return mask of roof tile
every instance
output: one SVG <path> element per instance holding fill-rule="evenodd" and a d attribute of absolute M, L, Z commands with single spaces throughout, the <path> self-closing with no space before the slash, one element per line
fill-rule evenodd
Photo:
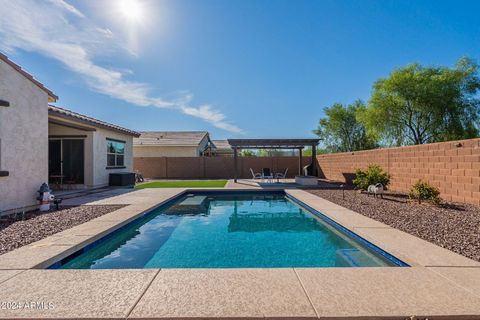
<path fill-rule="evenodd" d="M 42 90 L 46 92 L 54 101 L 58 100 L 58 96 L 57 96 L 49 89 L 45 87 L 42 83 L 37 80 L 29 73 L 25 71 L 22 67 L 15 63 L 11 60 L 5 55 L 1 53 L 0 54 L 0 59 L 9 65 L 25 77 L 32 82 Z"/>
<path fill-rule="evenodd" d="M 112 124 L 90 117 L 73 111 L 55 106 L 49 105 L 48 107 L 49 115 L 58 116 L 72 120 L 77 121 L 99 127 L 116 131 L 136 137 L 141 136 L 138 132 L 128 129 Z"/>
<path fill-rule="evenodd" d="M 139 138 L 134 139 L 134 145 L 159 146 L 196 146 L 200 144 L 204 137 L 208 135 L 208 131 L 151 131 L 149 132 L 142 132 Z"/>

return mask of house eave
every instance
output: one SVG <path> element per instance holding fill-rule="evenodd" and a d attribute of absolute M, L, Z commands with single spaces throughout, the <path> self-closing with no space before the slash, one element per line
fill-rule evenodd
<path fill-rule="evenodd" d="M 71 111 L 64 109 L 61 111 L 54 110 L 52 105 L 48 110 L 49 118 L 49 122 L 51 118 L 52 119 L 60 119 L 67 120 L 77 125 L 81 125 L 95 128 L 99 128 L 138 138 L 140 135 L 140 133 L 113 125 L 107 123 L 102 121 L 91 118 L 90 120 L 85 115 L 86 119 L 76 116 L 70 115 L 63 111 Z M 61 109 L 62 108 L 54 107 L 57 109 Z"/>

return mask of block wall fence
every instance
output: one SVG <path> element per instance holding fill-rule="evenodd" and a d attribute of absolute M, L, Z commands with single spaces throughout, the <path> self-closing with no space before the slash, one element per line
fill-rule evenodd
<path fill-rule="evenodd" d="M 343 153 L 318 155 L 319 176 L 326 179 L 351 183 L 356 168 L 365 168 L 370 164 L 378 164 L 392 175 L 390 190 L 406 192 L 418 179 L 426 180 L 440 189 L 442 198 L 449 201 L 463 202 L 480 205 L 480 139 L 470 139 L 421 145 Z"/>
<path fill-rule="evenodd" d="M 440 189 L 442 198 L 449 201 L 463 202 L 480 205 L 480 138 L 439 143 L 392 148 L 387 148 L 354 152 L 317 155 L 317 168 L 320 178 L 336 181 L 351 183 L 354 177 L 356 168 L 365 168 L 370 164 L 378 164 L 392 175 L 390 190 L 405 192 L 419 179 L 427 181 Z M 232 157 L 134 157 L 134 169 L 141 171 L 146 178 L 171 179 L 224 179 L 233 178 L 234 172 L 234 163 Z M 298 157 L 238 157 L 239 178 L 251 178 L 249 167 L 259 173 L 263 167 L 269 167 L 275 172 L 279 172 L 288 167 L 288 177 L 291 178 L 298 174 Z M 312 159 L 306 155 L 303 159 L 303 166 L 308 165 Z"/>
<path fill-rule="evenodd" d="M 234 177 L 234 161 L 233 157 L 134 157 L 134 169 L 140 171 L 145 178 L 168 179 L 229 179 Z M 298 157 L 238 157 L 238 170 L 239 178 L 251 178 L 250 167 L 256 172 L 261 172 L 262 168 L 270 168 L 275 172 L 283 172 L 288 167 L 287 177 L 291 178 L 298 174 L 298 167 L 299 161 Z M 302 160 L 302 167 L 311 163 L 311 156 L 305 156 Z"/>

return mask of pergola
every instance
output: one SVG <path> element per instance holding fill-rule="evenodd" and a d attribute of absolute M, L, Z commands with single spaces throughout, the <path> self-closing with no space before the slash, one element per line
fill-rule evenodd
<path fill-rule="evenodd" d="M 238 150 L 245 149 L 299 149 L 299 175 L 302 175 L 302 149 L 307 146 L 312 146 L 311 167 L 313 171 L 316 155 L 316 148 L 320 140 L 321 139 L 228 139 L 228 142 L 232 148 L 234 152 L 234 181 L 237 182 L 238 174 Z"/>

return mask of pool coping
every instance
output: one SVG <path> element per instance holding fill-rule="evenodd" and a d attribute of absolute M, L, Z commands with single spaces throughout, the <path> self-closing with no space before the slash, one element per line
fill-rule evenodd
<path fill-rule="evenodd" d="M 239 194 L 252 193 L 256 194 L 263 193 L 277 193 L 283 195 L 298 206 L 303 208 L 318 220 L 342 235 L 348 238 L 380 258 L 381 257 L 393 265 L 391 266 L 408 267 L 410 266 L 401 260 L 361 237 L 352 231 L 346 228 L 332 219 L 304 203 L 293 197 L 281 189 L 271 190 L 221 190 L 198 190 L 187 189 L 164 201 L 157 206 L 144 212 L 112 231 L 98 239 L 89 243 L 70 255 L 46 267 L 48 269 L 60 269 L 66 263 L 80 254 L 82 254 L 103 242 L 113 235 L 127 228 L 139 218 L 153 213 L 156 209 L 171 205 L 181 199 L 186 195 L 193 194 L 201 195 L 210 194 L 219 194 L 226 191 L 230 194 Z M 351 267 L 358 267 L 356 264 Z"/>
<path fill-rule="evenodd" d="M 288 195 L 412 266 L 403 268 L 283 268 L 275 269 L 161 269 L 115 270 L 48 270 L 43 269 L 153 209 L 188 191 L 243 191 L 220 188 L 182 188 L 178 189 L 143 189 L 90 204 L 130 204 L 125 207 L 80 225 L 0 256 L 0 302 L 49 300 L 56 305 L 55 309 L 27 309 L 5 310 L 0 305 L 0 318 L 69 318 L 74 319 L 109 318 L 130 319 L 203 318 L 358 318 L 382 317 L 401 318 L 416 316 L 472 318 L 480 315 L 480 263 L 410 235 L 299 189 L 269 189 L 264 191 L 284 190 Z M 60 295 L 58 291 L 72 283 L 85 282 L 89 295 L 74 292 Z M 100 304 L 91 298 L 108 294 L 109 303 Z M 213 298 L 218 298 L 223 304 L 212 303 Z M 128 301 L 124 302 L 126 296 L 133 296 Z M 210 299 L 204 300 L 206 292 Z M 244 189 L 249 192 L 260 190 Z"/>
<path fill-rule="evenodd" d="M 392 266 L 403 267 L 411 267 L 409 265 L 400 259 L 386 251 L 349 229 L 334 220 L 316 209 L 292 196 L 286 192 L 286 197 L 292 201 L 299 206 L 303 208 L 308 212 L 316 217 L 316 218 L 337 230 L 342 234 L 351 239 L 355 242 L 364 247 L 368 250 L 382 257 L 386 260 L 393 264 Z M 351 266 L 354 267 L 359 267 L 357 266 Z"/>

